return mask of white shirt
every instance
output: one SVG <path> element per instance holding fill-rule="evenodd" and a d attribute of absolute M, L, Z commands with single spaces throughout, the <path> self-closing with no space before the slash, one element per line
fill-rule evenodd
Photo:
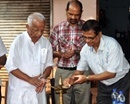
<path fill-rule="evenodd" d="M 23 33 L 17 36 L 13 42 L 11 46 L 6 64 L 7 71 L 9 72 L 9 84 L 8 91 L 7 104 L 46 104 L 45 87 L 42 93 L 38 94 L 36 93 L 35 88 L 34 86 L 24 81 L 19 79 L 11 74 L 10 72 L 18 68 L 23 72 L 32 77 L 35 76 L 40 75 L 38 74 L 43 73 L 46 67 L 51 66 L 53 65 L 52 48 L 50 43 L 49 40 L 42 36 L 35 44 L 32 42 L 27 32 L 23 32 Z"/>
<path fill-rule="evenodd" d="M 111 73 L 116 73 L 116 74 L 115 78 L 110 79 L 101 81 L 103 83 L 107 85 L 110 85 L 116 82 L 120 79 L 124 77 L 129 70 L 130 66 L 128 62 L 124 56 L 124 52 L 123 54 L 121 47 L 117 41 L 111 37 L 105 36 L 103 35 L 101 38 L 99 47 L 96 53 L 94 49 L 94 48 L 87 45 L 88 44 L 84 45 L 84 46 L 81 51 L 80 56 L 81 58 L 76 69 L 81 71 L 88 70 L 88 68 L 89 66 L 94 73 L 95 74 L 99 74 L 105 72 L 103 71 L 113 72 Z"/>
<path fill-rule="evenodd" d="M 7 53 L 7 51 L 3 42 L 0 36 L 0 57 L 1 57 Z M 1 79 L 0 78 L 0 87 L 2 83 Z"/>
<path fill-rule="evenodd" d="M 0 36 L 0 57 L 6 54 L 7 52 L 7 51 L 3 42 Z"/>

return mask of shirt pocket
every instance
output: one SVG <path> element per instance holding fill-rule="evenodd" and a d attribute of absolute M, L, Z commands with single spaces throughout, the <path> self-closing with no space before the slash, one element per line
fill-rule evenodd
<path fill-rule="evenodd" d="M 42 48 L 41 51 L 41 63 L 45 63 L 47 58 L 47 51 L 49 51 L 45 48 Z"/>

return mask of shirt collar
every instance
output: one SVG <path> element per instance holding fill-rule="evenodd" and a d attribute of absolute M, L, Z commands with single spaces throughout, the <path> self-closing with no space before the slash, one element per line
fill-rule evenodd
<path fill-rule="evenodd" d="M 32 43 L 33 43 L 27 31 L 24 32 L 24 33 L 28 40 Z M 34 44 L 36 44 L 41 40 L 42 36 L 41 36 L 39 40 Z"/>
<path fill-rule="evenodd" d="M 27 31 L 24 32 L 24 33 L 28 40 L 31 41 L 31 39 Z"/>
<path fill-rule="evenodd" d="M 77 23 L 76 27 L 77 26 L 81 26 L 82 25 L 81 20 Z M 68 24 L 70 24 L 67 20 L 66 25 L 67 27 L 71 26 Z"/>
<path fill-rule="evenodd" d="M 99 46 L 98 51 L 103 51 L 105 47 L 104 48 L 105 41 L 104 43 L 103 35 L 100 40 L 100 42 Z M 89 47 L 89 50 L 94 51 L 94 48 L 93 47 Z"/>
<path fill-rule="evenodd" d="M 104 50 L 104 45 L 105 43 L 103 39 L 103 35 L 100 40 L 100 44 L 98 50 Z"/>

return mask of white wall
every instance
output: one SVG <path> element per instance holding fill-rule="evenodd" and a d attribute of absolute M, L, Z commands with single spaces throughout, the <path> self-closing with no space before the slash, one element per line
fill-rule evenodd
<path fill-rule="evenodd" d="M 53 0 L 53 17 L 52 15 L 53 20 L 52 27 L 61 22 L 65 20 L 66 20 L 66 11 L 65 11 L 67 3 L 69 0 Z M 92 18 L 96 19 L 96 0 L 79 0 L 82 2 L 83 6 L 83 10 L 82 19 L 86 20 L 90 18 Z"/>

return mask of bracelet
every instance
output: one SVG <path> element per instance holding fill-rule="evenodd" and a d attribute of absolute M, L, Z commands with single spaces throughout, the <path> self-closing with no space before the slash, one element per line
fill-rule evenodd
<path fill-rule="evenodd" d="M 42 79 L 42 78 L 46 79 L 43 74 L 37 79 Z"/>
<path fill-rule="evenodd" d="M 89 76 L 86 76 L 86 80 L 89 81 Z"/>

